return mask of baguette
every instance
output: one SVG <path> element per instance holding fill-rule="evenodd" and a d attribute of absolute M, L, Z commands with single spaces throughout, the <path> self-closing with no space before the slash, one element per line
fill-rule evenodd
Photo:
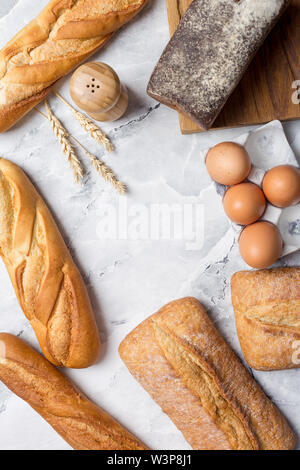
<path fill-rule="evenodd" d="M 105 412 L 89 400 L 60 372 L 56 369 L 45 359 L 19 338 L 9 334 L 0 333 L 0 380 L 12 391 L 25 401 L 35 410 L 76 450 L 142 450 L 146 448 L 142 443 Z"/>
<path fill-rule="evenodd" d="M 272 370 L 298 368 L 300 364 L 298 351 L 300 344 L 300 267 L 282 268 L 266 270 L 237 272 L 233 276 L 231 281 L 232 301 L 235 313 L 237 331 L 241 347 L 246 360 L 252 368 L 260 370 Z"/>
<path fill-rule="evenodd" d="M 275 450 L 292 449 L 295 445 L 295 435 L 280 412 L 268 398 L 243 366 L 237 357 L 212 324 L 200 303 L 195 298 L 185 298 L 168 304 L 132 331 L 122 342 L 119 349 L 121 357 L 132 374 L 168 415 L 194 449 L 221 450 L 227 449 L 240 450 Z"/>
<path fill-rule="evenodd" d="M 0 158 L 0 252 L 17 295 L 20 305 L 34 330 L 43 352 L 49 361 L 58 366 L 81 368 L 91 365 L 98 357 L 100 346 L 99 334 L 85 285 L 78 270 L 46 205 L 22 170 L 10 161 Z"/>
<path fill-rule="evenodd" d="M 0 132 L 7 130 L 47 96 L 53 84 L 93 53 L 110 39 L 114 32 L 136 15 L 145 4 L 147 0 L 51 0 L 39 15 L 16 35 L 0 52 Z"/>

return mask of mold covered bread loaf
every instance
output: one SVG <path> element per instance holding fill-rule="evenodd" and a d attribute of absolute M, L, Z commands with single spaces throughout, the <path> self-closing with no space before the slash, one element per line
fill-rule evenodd
<path fill-rule="evenodd" d="M 22 170 L 18 166 L 7 160 L 0 158 L 0 254 L 4 261 L 21 307 L 34 330 L 43 352 L 49 361 L 56 365 L 74 368 L 87 367 L 96 361 L 100 347 L 99 334 L 86 288 L 79 272 L 46 205 Z"/>
<path fill-rule="evenodd" d="M 163 53 L 150 79 L 147 90 L 150 96 L 161 102 L 186 114 L 205 130 L 209 129 L 229 97 L 239 82 L 253 57 L 271 29 L 275 24 L 288 4 L 289 0 L 194 0 L 184 15 L 177 29 Z"/>
<path fill-rule="evenodd" d="M 13 392 L 23 399 L 47 421 L 74 449 L 81 450 L 142 450 L 147 449 L 139 440 L 125 429 L 109 415 L 99 407 L 86 398 L 75 386 L 75 385 L 45 359 L 22 340 L 10 334 L 0 333 L 0 380 Z"/>
<path fill-rule="evenodd" d="M 171 419 L 194 449 L 223 450 L 227 449 L 240 450 L 275 450 L 292 449 L 295 445 L 295 435 L 280 412 L 264 393 L 217 331 L 199 302 L 193 298 L 184 298 L 170 303 L 142 323 L 125 338 L 119 348 L 120 355 L 131 373 Z"/>
<path fill-rule="evenodd" d="M 260 370 L 268 370 L 287 369 L 300 367 L 300 267 L 289 267 L 266 270 L 237 272 L 233 276 L 231 282 L 232 301 L 235 313 L 237 331 L 241 347 L 246 360 L 252 368 Z"/>
<path fill-rule="evenodd" d="M 42 100 L 49 92 L 52 85 L 60 78 L 68 73 L 110 39 L 114 32 L 136 15 L 148 0 L 51 0 L 41 13 L 18 33 L 0 52 L 0 132 L 7 130 Z"/>

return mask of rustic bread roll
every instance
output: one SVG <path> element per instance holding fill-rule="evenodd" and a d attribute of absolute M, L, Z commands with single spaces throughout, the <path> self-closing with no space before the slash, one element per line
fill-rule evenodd
<path fill-rule="evenodd" d="M 7 130 L 49 94 L 51 86 L 99 48 L 124 24 L 137 14 L 145 4 L 147 0 L 51 0 L 41 13 L 15 36 L 0 52 L 0 132 Z"/>
<path fill-rule="evenodd" d="M 300 350 L 300 267 L 293 268 L 283 268 L 266 270 L 237 272 L 233 276 L 231 281 L 232 299 L 235 315 L 238 336 L 245 359 L 252 368 L 260 370 L 266 370 L 287 369 L 300 367 L 300 354 L 296 352 Z"/>
<path fill-rule="evenodd" d="M 193 298 L 185 298 L 168 304 L 132 331 L 121 343 L 119 351 L 121 357 L 132 374 L 168 415 L 194 449 L 219 450 L 223 449 L 244 450 L 267 450 L 292 449 L 295 445 L 295 436 L 284 418 L 276 407 L 266 396 L 215 328 L 199 302 Z"/>
<path fill-rule="evenodd" d="M 0 333 L 0 380 L 12 391 L 24 400 L 44 418 L 74 449 L 81 450 L 145 450 L 145 446 L 104 411 L 89 400 L 64 376 L 45 359 L 19 338 L 5 333 Z"/>
<path fill-rule="evenodd" d="M 43 352 L 49 361 L 58 366 L 81 368 L 89 366 L 97 359 L 100 347 L 99 335 L 86 289 L 80 274 L 46 205 L 22 170 L 10 161 L 0 158 L 0 253 L 5 263 L 20 304 L 35 332 Z"/>

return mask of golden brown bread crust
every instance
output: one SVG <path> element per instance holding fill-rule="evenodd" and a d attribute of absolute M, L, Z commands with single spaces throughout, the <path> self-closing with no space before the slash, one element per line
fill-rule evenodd
<path fill-rule="evenodd" d="M 295 368 L 300 366 L 294 358 L 295 352 L 295 341 L 300 341 L 300 267 L 253 271 L 238 272 L 234 274 L 231 281 L 232 301 L 234 309 L 238 335 L 242 350 L 246 360 L 251 367 L 260 370 L 270 370 Z"/>
<path fill-rule="evenodd" d="M 86 367 L 94 363 L 98 356 L 100 347 L 99 333 L 96 325 L 87 291 L 79 272 L 46 205 L 22 170 L 10 161 L 0 158 L 0 253 L 5 263 L 20 304 L 35 332 L 43 352 L 49 361 L 56 365 L 77 368 Z"/>
<path fill-rule="evenodd" d="M 54 83 L 84 60 L 110 39 L 114 32 L 136 15 L 148 0 L 51 0 L 41 13 L 15 36 L 0 52 L 0 132 L 7 130 L 36 105 L 45 98 Z"/>
<path fill-rule="evenodd" d="M 284 418 L 243 366 L 237 357 L 212 324 L 200 303 L 195 298 L 186 298 L 169 303 L 158 312 L 146 320 L 128 335 L 121 344 L 119 350 L 121 357 L 130 371 L 174 422 L 194 449 L 208 449 L 217 450 L 222 449 L 253 450 L 292 449 L 295 445 L 295 436 Z"/>
<path fill-rule="evenodd" d="M 109 415 L 89 400 L 64 376 L 45 359 L 19 338 L 9 334 L 0 333 L 0 379 L 7 387 L 24 400 L 33 408 L 75 449 L 80 450 L 142 450 L 147 449 L 138 439 L 126 430 Z"/>

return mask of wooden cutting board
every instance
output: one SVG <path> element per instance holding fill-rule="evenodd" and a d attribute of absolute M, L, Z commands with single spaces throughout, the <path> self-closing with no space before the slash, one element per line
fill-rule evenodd
<path fill-rule="evenodd" d="M 300 0 L 292 0 L 290 7 L 268 37 L 249 67 L 240 83 L 227 102 L 214 124 L 213 129 L 227 128 L 264 123 L 276 119 L 283 121 L 300 118 L 300 104 L 293 103 L 292 96 L 298 94 L 294 82 L 299 79 L 298 87 L 300 99 Z M 182 16 L 190 4 L 192 0 L 166 0 L 170 32 L 173 36 Z M 191 119 L 180 113 L 179 115 L 180 127 L 183 134 L 193 133 L 203 131 Z"/>

